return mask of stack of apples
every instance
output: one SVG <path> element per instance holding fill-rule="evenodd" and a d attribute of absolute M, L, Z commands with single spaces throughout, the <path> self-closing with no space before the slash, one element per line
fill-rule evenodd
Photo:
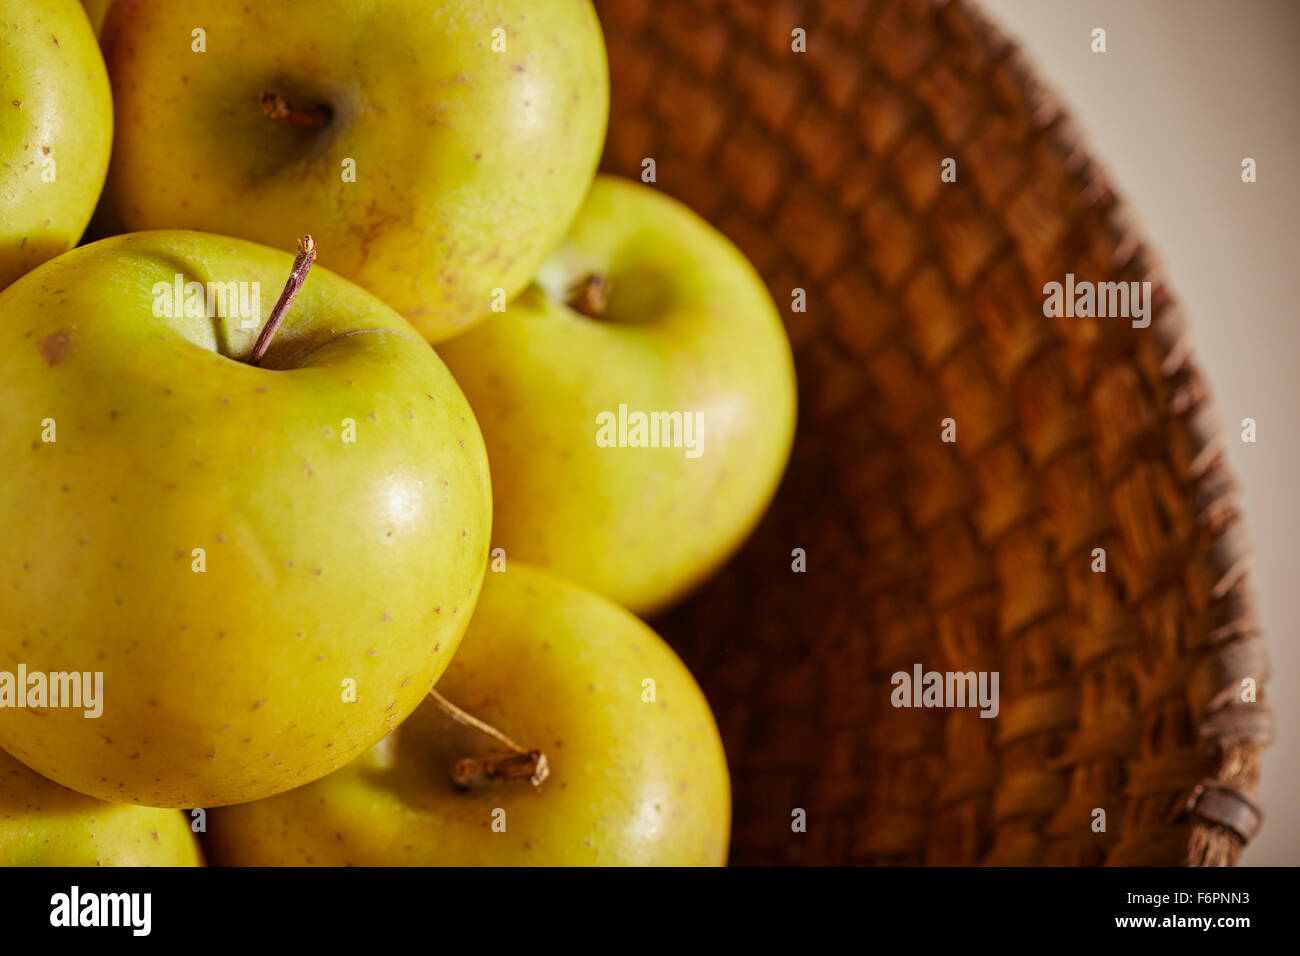
<path fill-rule="evenodd" d="M 608 71 L 599 22 L 588 0 L 186 0 L 0 0 L 0 515 L 0 864 L 723 864 L 728 852 L 731 795 L 723 748 L 706 699 L 674 652 L 644 622 L 704 582 L 745 538 L 774 493 L 793 440 L 795 389 L 790 351 L 777 310 L 754 270 L 727 240 L 653 184 L 596 176 L 608 114 Z"/>

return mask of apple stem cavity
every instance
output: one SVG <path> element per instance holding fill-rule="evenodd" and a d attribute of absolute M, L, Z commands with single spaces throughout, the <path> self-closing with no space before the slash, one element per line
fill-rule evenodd
<path fill-rule="evenodd" d="M 294 261 L 291 273 L 280 295 L 256 341 L 249 360 L 251 366 L 258 366 L 263 358 L 297 294 L 301 288 L 316 257 L 316 249 L 314 241 L 310 235 L 305 235 L 298 242 L 298 253 Z"/>
<path fill-rule="evenodd" d="M 569 289 L 567 301 L 568 306 L 581 314 L 593 318 L 601 318 L 604 314 L 608 302 L 609 284 L 605 277 L 592 272 L 579 280 Z"/>
<path fill-rule="evenodd" d="M 280 94 L 264 90 L 259 92 L 259 103 L 264 114 L 269 118 L 298 127 L 320 127 L 328 124 L 332 117 L 330 109 L 323 105 L 315 105 L 304 107 L 295 106 Z"/>
<path fill-rule="evenodd" d="M 549 765 L 545 754 L 539 750 L 525 750 L 496 728 L 457 707 L 435 690 L 429 689 L 428 696 L 452 720 L 490 736 L 508 748 L 508 753 L 495 752 L 459 760 L 451 768 L 450 775 L 456 785 L 464 789 L 477 789 L 501 782 L 526 779 L 534 786 L 540 785 L 549 775 Z"/>

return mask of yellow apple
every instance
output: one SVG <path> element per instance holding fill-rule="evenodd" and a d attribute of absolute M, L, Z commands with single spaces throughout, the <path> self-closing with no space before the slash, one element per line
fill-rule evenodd
<path fill-rule="evenodd" d="M 0 290 L 29 270 L 75 245 L 90 219 L 105 180 L 113 129 L 112 103 L 104 62 L 87 17 L 77 0 L 0 0 Z"/>
<path fill-rule="evenodd" d="M 449 335 L 525 285 L 570 223 L 592 179 L 602 146 L 608 107 L 608 71 L 599 24 L 589 0 L 343 0 L 231 2 L 227 0 L 121 0 L 111 7 L 101 35 L 119 118 L 106 194 L 128 229 L 191 228 L 278 245 L 287 222 L 331 251 L 331 268 L 382 298 L 433 340 Z"/>
<path fill-rule="evenodd" d="M 0 751 L 0 866 L 202 866 L 202 857 L 185 815 L 175 809 L 161 809 L 108 803 L 74 792 L 47 780 Z"/>
<path fill-rule="evenodd" d="M 706 701 L 684 665 L 654 632 L 616 605 L 512 560 L 505 572 L 488 574 L 469 632 L 437 688 L 447 699 L 528 750 L 542 750 L 550 773 L 537 787 L 525 780 L 503 781 L 466 791 L 452 782 L 449 771 L 459 760 L 503 749 L 489 735 L 455 722 L 431 700 L 367 754 L 327 778 L 270 799 L 216 810 L 208 822 L 211 861 L 228 865 L 721 865 L 727 857 L 730 815 L 728 773 L 719 736 Z"/>
<path fill-rule="evenodd" d="M 495 515 L 494 540 L 508 555 L 541 565 L 645 615 L 660 610 L 695 586 L 724 561 L 756 522 L 778 483 L 791 447 L 795 415 L 794 375 L 790 349 L 778 312 L 757 274 L 734 246 L 685 207 L 646 186 L 600 176 L 566 240 L 546 264 L 537 281 L 505 310 L 438 348 L 469 400 L 482 428 L 492 467 Z M 608 301 L 584 304 L 578 290 L 589 275 L 599 277 Z M 635 431 L 636 415 L 659 427 Z"/>
<path fill-rule="evenodd" d="M 474 606 L 486 562 L 491 517 L 490 482 L 482 440 L 464 398 L 426 340 L 381 301 L 320 265 L 311 271 L 259 367 L 251 364 L 254 341 L 293 264 L 289 255 L 251 243 L 193 232 L 155 232 L 115 237 L 69 251 L 0 292 L 0 515 L 0 748 L 60 784 L 102 799 L 155 806 L 208 807 L 266 796 L 320 777 L 363 752 L 417 707 L 454 652 Z M 54 706 L 52 678 L 38 697 L 32 674 L 82 674 L 79 693 L 96 697 L 91 706 Z"/>

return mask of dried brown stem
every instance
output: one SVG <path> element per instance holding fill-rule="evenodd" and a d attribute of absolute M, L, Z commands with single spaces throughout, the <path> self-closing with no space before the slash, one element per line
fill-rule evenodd
<path fill-rule="evenodd" d="M 509 749 L 510 753 L 492 752 L 479 756 L 462 758 L 454 764 L 450 772 L 454 782 L 462 788 L 478 788 L 505 781 L 527 779 L 536 787 L 549 776 L 549 765 L 545 754 L 539 750 L 525 750 L 496 728 L 457 707 L 432 688 L 428 694 L 435 704 L 452 720 L 492 737 Z"/>
<path fill-rule="evenodd" d="M 280 94 L 264 90 L 259 92 L 259 103 L 264 114 L 269 118 L 299 127 L 317 127 L 327 125 L 331 118 L 331 112 L 327 106 L 311 105 L 305 107 L 295 106 Z"/>
<path fill-rule="evenodd" d="M 254 366 L 259 365 L 298 292 L 304 283 L 317 254 L 314 241 L 310 235 L 305 235 L 298 242 L 298 253 L 294 261 L 291 273 L 280 295 L 256 341 L 248 363 Z"/>
<path fill-rule="evenodd" d="M 571 287 L 568 294 L 568 305 L 576 311 L 589 317 L 598 318 L 603 316 L 608 303 L 609 285 L 604 276 L 593 273 L 585 276 Z"/>

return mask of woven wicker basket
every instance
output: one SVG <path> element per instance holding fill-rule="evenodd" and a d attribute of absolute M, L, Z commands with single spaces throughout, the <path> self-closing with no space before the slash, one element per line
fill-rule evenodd
<path fill-rule="evenodd" d="M 657 623 L 697 675 L 715 710 L 728 751 L 734 786 L 733 863 L 1231 864 L 1258 827 L 1257 758 L 1273 727 L 1267 703 L 1242 703 L 1242 679 L 1266 680 L 1268 663 L 1246 575 L 1249 553 L 1207 391 L 1189 351 L 1183 321 L 1151 258 L 1069 124 L 1008 43 L 966 3 L 923 0 L 597 0 L 609 48 L 614 93 L 605 168 L 635 178 L 653 156 L 659 188 L 685 201 L 729 235 L 757 265 L 784 313 L 800 376 L 800 423 L 790 467 L 773 507 L 745 549 L 695 598 Z M 1146 330 L 1117 319 L 1043 318 L 1043 284 L 1070 273 L 1091 281 L 1152 280 L 1156 317 Z M 889 675 L 921 663 L 927 670 L 999 672 L 1002 711 L 991 721 L 971 709 L 894 709 Z M 939 181 L 942 158 L 957 159 L 957 183 Z M 792 573 L 792 548 L 807 549 L 807 573 Z M 957 420 L 957 442 L 941 442 L 941 419 Z M 791 29 L 806 30 L 807 53 L 791 52 Z M 1108 573 L 1093 573 L 1093 548 L 1105 548 Z M 807 312 L 790 310 L 795 287 L 807 290 Z M 807 832 L 792 832 L 793 809 L 807 811 Z M 1094 807 L 1106 810 L 1106 832 L 1093 832 Z"/>

